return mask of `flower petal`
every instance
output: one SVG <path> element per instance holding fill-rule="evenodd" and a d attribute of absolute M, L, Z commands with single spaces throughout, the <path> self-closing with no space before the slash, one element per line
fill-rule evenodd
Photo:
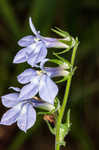
<path fill-rule="evenodd" d="M 26 56 L 29 57 L 30 57 L 33 51 L 37 48 L 38 42 L 36 42 L 30 45 L 26 48 Z"/>
<path fill-rule="evenodd" d="M 18 97 L 19 95 L 19 93 L 11 93 L 6 95 L 5 95 L 1 97 L 2 103 L 2 104 L 8 108 L 12 107 L 19 103 Z"/>
<path fill-rule="evenodd" d="M 20 88 L 16 87 L 9 87 L 9 89 L 12 89 L 17 92 L 20 92 Z"/>
<path fill-rule="evenodd" d="M 28 103 L 24 105 L 22 109 L 18 119 L 17 122 L 18 127 L 25 132 L 27 131 L 27 129 L 31 128 L 34 124 L 36 120 L 36 113 L 32 105 Z"/>
<path fill-rule="evenodd" d="M 32 83 L 25 85 L 21 90 L 19 97 L 21 99 L 27 99 L 31 98 L 37 94 L 38 90 L 39 81 L 38 78 L 35 78 L 35 81 Z"/>
<path fill-rule="evenodd" d="M 18 52 L 14 58 L 13 63 L 21 63 L 26 62 L 27 58 L 26 57 L 26 48 L 21 49 L 19 52 Z"/>
<path fill-rule="evenodd" d="M 39 88 L 39 94 L 42 99 L 47 102 L 53 104 L 54 102 L 54 100 L 58 92 L 58 88 L 56 84 L 46 75 L 42 75 Z"/>
<path fill-rule="evenodd" d="M 16 122 L 18 117 L 20 113 L 22 104 L 21 103 L 17 105 L 10 109 L 5 113 L 4 114 L 2 117 L 0 124 L 7 125 L 11 125 Z"/>
<path fill-rule="evenodd" d="M 28 62 L 27 60 L 28 64 L 29 64 L 33 67 L 34 66 L 38 63 L 42 61 L 46 56 L 47 54 L 47 50 L 45 46 L 42 42 L 38 42 L 36 47 L 30 56 L 29 58 L 28 56 Z"/>
<path fill-rule="evenodd" d="M 28 36 L 26 36 L 21 39 L 18 41 L 18 45 L 22 47 L 26 47 L 30 45 L 34 42 L 36 42 L 34 40 L 34 36 L 30 35 Z"/>
<path fill-rule="evenodd" d="M 35 27 L 32 22 L 32 18 L 30 16 L 29 20 L 29 24 L 32 31 L 36 36 L 38 34 L 37 29 L 36 31 Z"/>
<path fill-rule="evenodd" d="M 36 75 L 37 77 L 37 74 L 35 70 L 31 69 L 27 69 L 19 75 L 17 76 L 18 82 L 22 84 L 29 83 L 33 77 L 34 78 Z"/>

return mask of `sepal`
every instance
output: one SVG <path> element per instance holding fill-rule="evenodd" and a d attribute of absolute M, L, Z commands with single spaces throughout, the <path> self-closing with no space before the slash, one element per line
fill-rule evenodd
<path fill-rule="evenodd" d="M 65 38 L 67 38 L 68 41 L 69 39 L 70 41 L 71 37 L 68 32 L 62 30 L 57 27 L 54 28 L 56 29 L 51 29 L 52 31 L 61 36 Z"/>
<path fill-rule="evenodd" d="M 53 52 L 53 55 L 57 57 L 60 62 L 60 65 L 64 65 L 64 68 L 67 69 L 71 68 L 72 66 L 70 62 L 66 59 L 65 59 L 57 54 L 58 53 Z M 69 67 L 66 67 L 67 66 Z"/>
<path fill-rule="evenodd" d="M 60 59 L 63 58 L 59 56 L 61 58 L 57 59 L 49 59 L 48 61 L 56 64 L 63 67 L 65 69 L 70 69 L 71 67 L 71 65 L 69 61 L 64 59 Z M 58 55 L 55 53 L 54 53 L 54 55 Z M 57 57 L 57 56 L 56 56 L 56 57 Z"/>

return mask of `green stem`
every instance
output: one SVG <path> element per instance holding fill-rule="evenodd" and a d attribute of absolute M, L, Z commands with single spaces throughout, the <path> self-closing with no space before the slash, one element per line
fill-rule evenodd
<path fill-rule="evenodd" d="M 59 115 L 57 119 L 56 128 L 56 139 L 55 146 L 55 150 L 60 150 L 60 127 L 63 117 L 67 102 L 69 94 L 70 87 L 72 78 L 72 74 L 67 81 L 66 90 L 65 88 L 65 93 L 62 106 L 61 105 L 61 109 Z M 78 45 L 78 40 L 76 40 L 76 43 L 74 49 L 73 47 L 73 51 L 71 59 L 71 64 L 73 67 L 74 63 L 76 54 L 76 52 Z"/>

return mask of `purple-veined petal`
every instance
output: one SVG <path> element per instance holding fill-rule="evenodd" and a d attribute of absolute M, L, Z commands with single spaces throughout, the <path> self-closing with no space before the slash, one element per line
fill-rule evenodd
<path fill-rule="evenodd" d="M 20 88 L 16 87 L 11 87 L 13 86 L 9 87 L 9 89 L 12 89 L 17 92 L 20 92 Z"/>
<path fill-rule="evenodd" d="M 34 43 L 32 42 L 36 42 L 34 40 L 34 36 L 30 35 L 28 36 L 26 36 L 21 39 L 18 41 L 18 45 L 22 47 L 26 47 L 32 44 Z"/>
<path fill-rule="evenodd" d="M 19 83 L 24 84 L 29 83 L 33 77 L 34 78 L 36 75 L 37 77 L 37 74 L 35 70 L 31 69 L 27 69 L 19 75 L 17 77 Z"/>
<path fill-rule="evenodd" d="M 11 93 L 6 95 L 5 95 L 1 97 L 2 103 L 2 104 L 8 108 L 12 107 L 19 103 L 18 97 L 19 95 L 19 93 Z"/>
<path fill-rule="evenodd" d="M 46 56 L 47 54 L 47 50 L 44 44 L 40 42 L 39 42 L 37 46 L 33 52 L 29 58 L 28 56 L 28 62 L 27 60 L 28 64 L 29 64 L 33 67 L 34 66 L 38 63 L 42 61 Z"/>
<path fill-rule="evenodd" d="M 21 110 L 22 104 L 20 104 L 22 103 L 18 104 L 12 108 L 10 109 L 5 113 L 4 114 L 2 117 L 0 124 L 7 125 L 11 125 L 16 122 L 17 119 L 19 115 Z"/>
<path fill-rule="evenodd" d="M 14 58 L 13 63 L 22 63 L 27 61 L 26 52 L 26 48 L 24 48 L 22 49 L 18 52 Z"/>
<path fill-rule="evenodd" d="M 19 96 L 20 99 L 27 99 L 31 98 L 37 94 L 38 90 L 39 81 L 38 78 L 35 78 L 34 82 L 26 85 L 22 88 Z"/>
<path fill-rule="evenodd" d="M 25 132 L 34 125 L 34 124 L 36 120 L 36 113 L 32 105 L 28 103 L 24 105 L 22 109 L 18 119 L 17 122 L 18 127 Z"/>
<path fill-rule="evenodd" d="M 49 78 L 50 77 L 46 75 L 42 75 L 40 82 L 39 90 L 39 94 L 42 99 L 47 102 L 53 104 L 54 102 L 54 100 L 58 92 L 58 88 L 56 84 Z"/>

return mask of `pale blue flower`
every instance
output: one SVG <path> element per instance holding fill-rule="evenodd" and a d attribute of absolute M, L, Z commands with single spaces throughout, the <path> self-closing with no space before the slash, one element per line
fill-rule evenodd
<path fill-rule="evenodd" d="M 19 88 L 16 88 L 10 87 L 13 88 L 16 92 L 5 95 L 1 97 L 2 103 L 2 104 L 8 108 L 10 108 L 2 117 L 0 124 L 5 125 L 11 125 L 16 122 L 17 122 L 17 126 L 22 130 L 25 132 L 34 125 L 34 124 L 36 120 L 36 112 L 34 108 L 34 107 L 38 107 L 43 106 L 44 108 L 44 106 L 48 108 L 48 107 L 52 107 L 47 105 L 49 104 L 44 104 L 44 102 L 36 100 L 35 98 L 27 99 L 23 99 L 21 98 L 20 100 L 19 96 L 19 92 L 16 91 L 19 91 Z"/>
<path fill-rule="evenodd" d="M 17 78 L 20 83 L 23 84 L 28 84 L 26 85 L 21 89 L 20 96 L 18 97 L 23 98 L 30 98 L 37 94 L 39 91 L 39 94 L 40 98 L 49 103 L 54 104 L 54 100 L 58 92 L 58 88 L 57 86 L 52 80 L 49 75 L 49 73 L 47 74 L 48 73 L 43 70 L 39 71 L 36 71 L 32 69 L 26 69 L 24 72 L 19 75 L 18 76 Z"/>
<path fill-rule="evenodd" d="M 38 63 L 42 61 L 47 55 L 47 48 L 55 47 L 56 48 L 68 48 L 68 45 L 67 45 L 58 41 L 60 40 L 55 38 L 44 37 L 39 34 L 39 31 L 36 30 L 32 22 L 32 20 L 33 19 L 29 18 L 29 24 L 32 31 L 35 36 L 31 35 L 23 37 L 22 39 L 18 41 L 18 45 L 22 47 L 25 47 L 19 51 L 14 58 L 13 63 L 21 63 L 26 62 L 32 66 L 32 67 L 36 65 Z"/>

